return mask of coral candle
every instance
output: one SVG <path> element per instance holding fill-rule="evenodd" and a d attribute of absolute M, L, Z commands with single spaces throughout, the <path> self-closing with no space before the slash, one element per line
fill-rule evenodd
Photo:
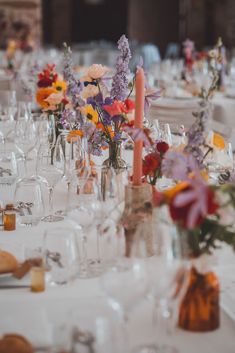
<path fill-rule="evenodd" d="M 136 80 L 135 84 L 136 88 L 135 111 L 135 118 L 134 122 L 135 128 L 140 128 L 141 130 L 143 126 L 144 104 L 144 98 L 145 82 L 145 78 L 144 71 L 142 68 L 138 68 L 137 71 L 136 76 Z M 134 144 L 134 150 L 133 173 L 133 185 L 137 186 L 142 184 L 142 157 L 143 141 L 137 139 Z"/>

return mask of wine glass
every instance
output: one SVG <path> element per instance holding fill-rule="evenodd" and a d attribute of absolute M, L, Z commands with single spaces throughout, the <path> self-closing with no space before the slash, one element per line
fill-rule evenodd
<path fill-rule="evenodd" d="M 117 174 L 113 168 L 108 168 L 104 166 L 96 166 L 92 168 L 93 175 L 97 182 L 98 186 L 97 190 L 98 190 L 96 203 L 94 203 L 96 217 L 97 241 L 97 265 L 103 268 L 113 262 L 115 254 L 118 244 L 119 236 L 115 237 L 112 235 L 117 233 L 118 229 L 117 225 L 124 208 L 124 202 L 125 186 L 128 182 L 128 170 L 123 170 Z M 108 251 L 106 250 L 108 245 Z M 104 247 L 105 251 L 102 251 Z"/>
<path fill-rule="evenodd" d="M 54 188 L 62 178 L 65 172 L 65 167 L 63 150 L 61 145 L 57 144 L 54 148 L 51 149 L 46 146 L 42 145 L 39 149 L 38 153 L 36 169 L 37 171 L 37 175 L 43 179 L 46 183 L 48 188 L 49 194 L 49 209 L 50 215 L 46 216 L 42 220 L 46 222 L 55 222 L 63 220 L 63 217 L 58 215 L 54 215 L 53 206 L 53 196 Z"/>
<path fill-rule="evenodd" d="M 22 154 L 24 162 L 25 176 L 24 178 L 29 178 L 28 174 L 27 161 L 29 154 L 35 147 L 37 143 L 38 135 L 35 123 L 31 120 L 18 119 L 16 124 L 15 141 L 16 146 L 19 152 Z"/>
<path fill-rule="evenodd" d="M 109 302 L 113 309 L 117 310 L 122 319 L 123 332 L 125 333 L 126 351 L 129 351 L 128 332 L 128 328 L 129 314 L 140 302 L 144 300 L 149 291 L 149 279 L 147 273 L 147 269 L 145 261 L 143 259 L 131 258 L 123 258 L 116 262 L 116 265 L 110 268 L 101 276 L 100 280 L 101 286 L 107 297 Z"/>
<path fill-rule="evenodd" d="M 9 114 L 1 114 L 0 117 L 0 134 L 4 148 L 5 150 L 6 144 L 6 140 L 13 130 L 14 130 L 15 124 L 14 116 L 9 111 Z"/>
<path fill-rule="evenodd" d="M 81 145 L 81 140 L 79 136 L 71 136 L 70 137 L 69 132 L 62 132 L 58 137 L 56 143 L 57 144 L 61 145 L 63 150 L 65 162 L 65 172 L 64 177 L 67 183 L 68 192 L 67 193 L 67 200 L 65 210 L 60 210 L 55 213 L 61 215 L 66 216 L 67 212 L 68 204 L 68 200 L 70 192 L 71 182 L 72 176 L 74 171 L 76 170 L 80 170 L 83 166 L 84 157 L 83 156 L 83 151 Z"/>
<path fill-rule="evenodd" d="M 146 345 L 141 345 L 132 351 L 136 353 L 143 353 L 145 352 L 158 353 L 162 352 L 167 353 L 177 353 L 177 348 L 168 344 L 169 340 L 168 335 L 170 330 L 171 332 L 177 320 L 179 303 L 185 292 L 188 279 L 188 271 L 186 262 L 182 259 L 179 235 L 174 225 L 169 222 L 169 215 L 164 211 L 159 210 L 158 219 L 156 220 L 154 229 L 155 237 L 154 245 L 155 247 L 154 256 L 147 259 L 148 275 L 150 286 L 150 296 L 153 300 L 154 304 L 152 323 L 153 337 L 152 342 Z"/>
<path fill-rule="evenodd" d="M 18 167 L 16 157 L 14 153 L 15 152 L 7 151 L 2 151 L 4 152 L 0 152 L 0 197 L 1 201 L 5 204 L 9 203 L 13 203 L 15 187 L 18 176 Z"/>
<path fill-rule="evenodd" d="M 88 259 L 88 250 L 87 245 L 88 241 L 91 236 L 91 232 L 92 228 L 95 224 L 95 220 L 96 214 L 94 205 L 96 202 L 97 187 L 94 178 L 90 174 L 90 169 L 86 170 L 81 173 L 81 170 L 75 170 L 72 175 L 71 183 L 71 187 L 69 197 L 68 218 L 76 224 L 76 228 L 81 232 L 81 240 L 82 244 L 81 246 L 82 252 L 80 265 L 79 278 L 88 278 L 93 277 L 97 275 L 90 265 L 96 262 L 92 259 Z M 89 237 L 87 236 L 89 233 Z"/>
<path fill-rule="evenodd" d="M 41 117 L 38 128 L 39 142 L 39 147 L 44 144 L 48 145 L 51 148 L 55 145 L 56 141 L 56 140 L 55 119 L 53 115 L 49 115 L 48 119 L 43 116 L 41 116 Z"/>
<path fill-rule="evenodd" d="M 44 234 L 43 245 L 43 249 L 46 265 L 48 270 L 47 275 L 47 282 L 53 285 L 59 285 L 66 284 L 75 279 L 78 271 L 79 256 L 78 245 L 77 241 L 76 236 L 73 230 L 69 228 L 53 228 L 55 229 L 46 230 Z"/>

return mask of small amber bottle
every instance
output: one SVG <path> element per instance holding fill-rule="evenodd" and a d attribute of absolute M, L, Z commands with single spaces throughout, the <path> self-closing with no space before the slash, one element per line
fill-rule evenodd
<path fill-rule="evenodd" d="M 30 272 L 31 276 L 31 291 L 34 292 L 41 292 L 45 291 L 45 270 L 43 267 L 39 267 L 35 266 L 33 267 L 32 267 Z"/>
<path fill-rule="evenodd" d="M 8 231 L 12 231 L 16 229 L 16 213 L 14 209 L 14 205 L 12 204 L 7 204 L 4 213 L 3 220 L 4 230 Z"/>

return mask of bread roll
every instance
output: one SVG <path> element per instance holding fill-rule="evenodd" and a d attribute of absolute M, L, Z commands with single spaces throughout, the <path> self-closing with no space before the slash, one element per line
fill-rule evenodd
<path fill-rule="evenodd" d="M 15 271 L 18 266 L 18 263 L 16 259 L 13 255 L 6 251 L 0 251 L 0 274 L 9 273 Z"/>
<path fill-rule="evenodd" d="M 0 341 L 0 353 L 33 353 L 34 351 L 32 346 L 28 340 L 22 336 L 15 334 L 7 334 L 3 336 L 3 337 Z"/>

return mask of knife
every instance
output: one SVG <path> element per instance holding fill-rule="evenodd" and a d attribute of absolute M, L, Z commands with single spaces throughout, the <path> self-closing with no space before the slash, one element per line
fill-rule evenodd
<path fill-rule="evenodd" d="M 30 288 L 30 285 L 0 285 L 0 290 L 3 289 L 10 289 L 25 288 Z"/>

